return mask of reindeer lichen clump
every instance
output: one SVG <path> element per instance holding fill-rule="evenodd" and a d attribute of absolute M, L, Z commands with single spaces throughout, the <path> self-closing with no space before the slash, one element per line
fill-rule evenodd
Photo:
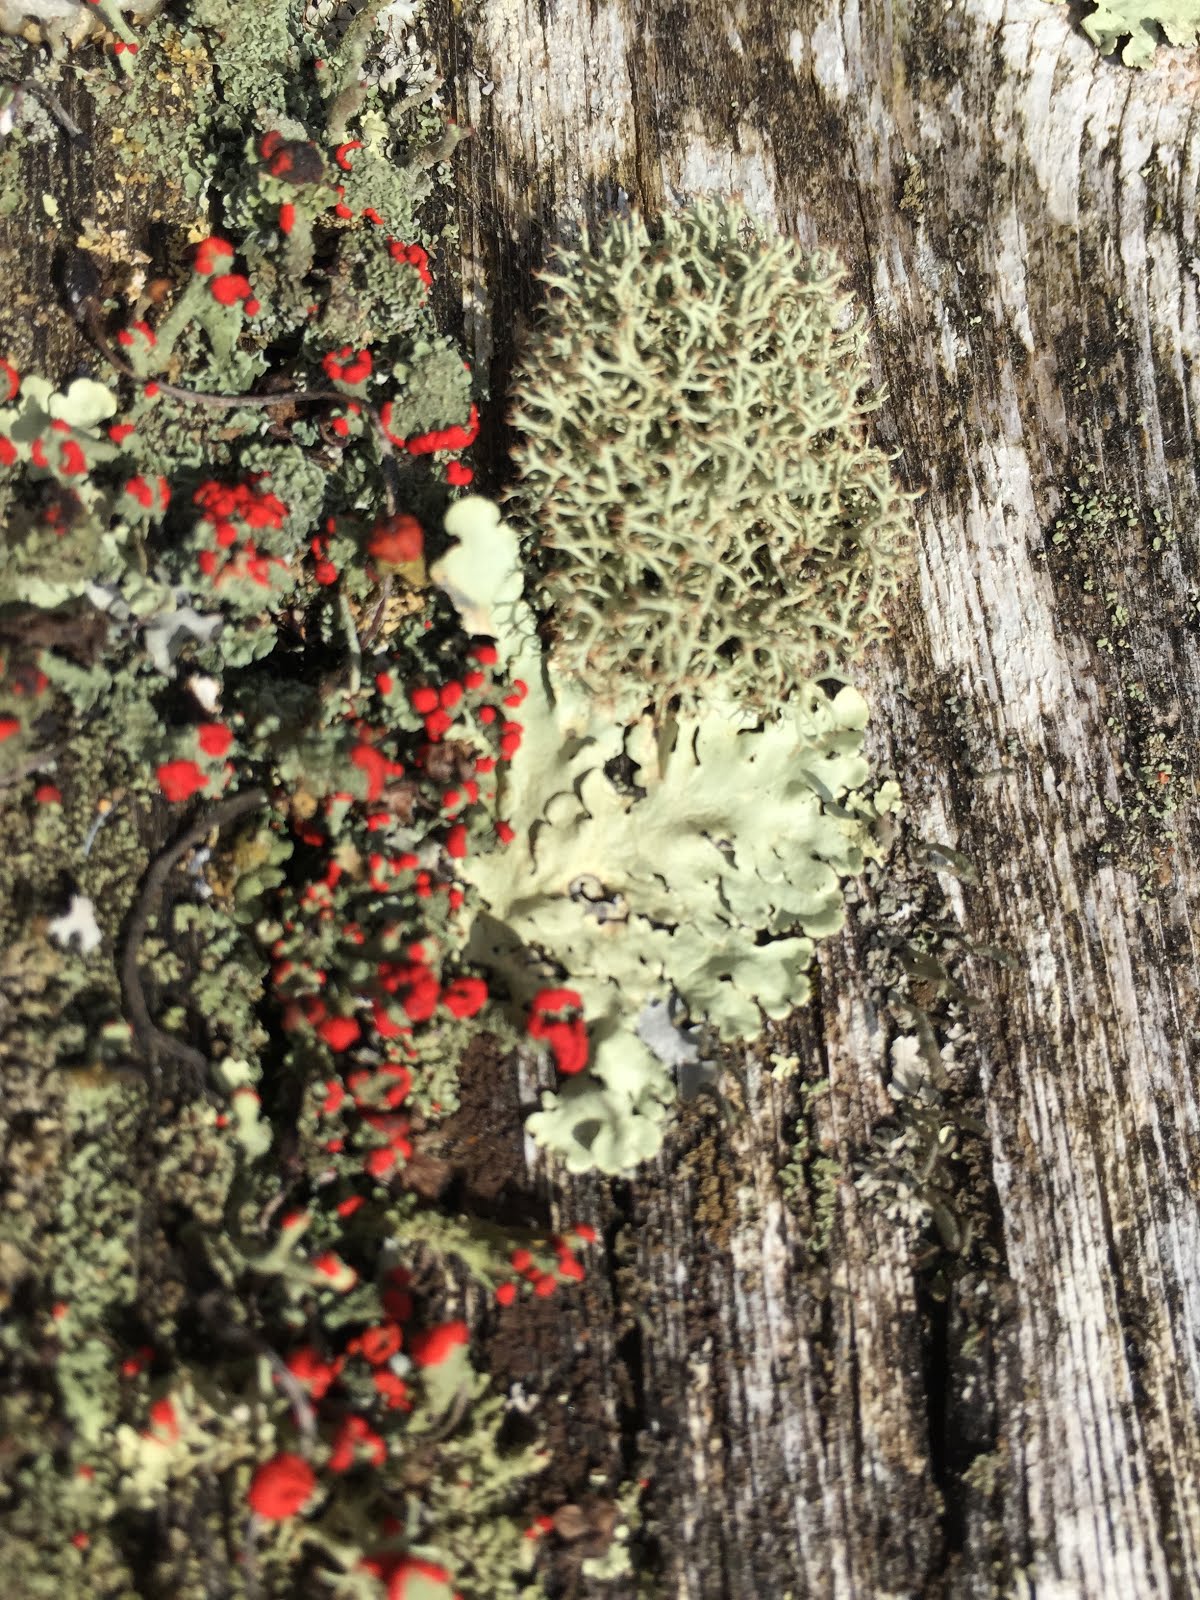
<path fill-rule="evenodd" d="M 555 618 L 554 665 L 598 695 L 692 712 L 713 692 L 749 708 L 773 712 L 804 679 L 853 656 L 883 631 L 883 607 L 904 568 L 911 542 L 908 497 L 895 487 L 888 457 L 867 441 L 862 420 L 883 398 L 869 393 L 862 318 L 852 320 L 834 257 L 804 254 L 791 240 L 763 235 L 737 209 L 705 203 L 664 216 L 654 233 L 640 217 L 615 221 L 603 236 L 562 252 L 544 277 L 551 299 L 515 379 L 518 481 L 510 499 L 537 568 L 540 599 Z"/>

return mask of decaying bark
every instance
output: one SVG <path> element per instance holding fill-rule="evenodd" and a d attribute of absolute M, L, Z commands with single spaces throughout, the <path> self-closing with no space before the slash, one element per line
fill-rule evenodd
<path fill-rule="evenodd" d="M 957 1169 L 978 1242 L 942 1270 L 937 1247 L 851 1182 L 887 1116 L 888 1047 L 897 1030 L 872 982 L 880 926 L 856 915 L 820 955 L 821 1002 L 773 1044 L 799 1058 L 798 1076 L 777 1082 L 754 1052 L 730 1123 L 707 1101 L 688 1109 L 662 1161 L 616 1192 L 609 1291 L 594 1290 L 575 1327 L 607 1392 L 589 1425 L 631 1475 L 651 1477 L 646 1498 L 670 1596 L 1167 1596 L 1200 1585 L 1200 1126 L 1194 1044 L 1200 988 L 1191 914 L 1198 887 L 1194 792 L 1196 637 L 1197 174 L 1200 164 L 1198 58 L 1167 49 L 1141 74 L 1100 58 L 1067 8 L 1034 0 L 953 0 L 945 6 L 631 0 L 470 0 L 437 22 L 457 116 L 476 130 L 459 157 L 467 338 L 499 397 L 511 366 L 512 326 L 536 293 L 528 275 L 552 240 L 629 202 L 653 209 L 698 193 L 734 194 L 807 244 L 838 247 L 870 316 L 875 373 L 891 394 L 875 426 L 909 484 L 929 486 L 918 508 L 919 564 L 889 648 L 867 664 L 877 759 L 904 787 L 913 836 L 956 846 L 979 870 L 977 887 L 940 875 L 968 938 L 1011 951 L 1019 967 L 971 959 L 963 981 L 983 1004 L 954 1077 L 979 1090 L 987 1132 Z M 835 1226 L 827 1253 L 780 1184 L 802 1110 L 799 1085 L 824 1078 L 806 1119 L 831 1163 Z M 1118 536 L 1057 546 L 1047 533 L 1086 466 L 1138 511 Z M 1177 801 L 1173 827 L 1142 804 L 1158 783 Z M 888 895 L 883 873 L 862 903 Z"/>

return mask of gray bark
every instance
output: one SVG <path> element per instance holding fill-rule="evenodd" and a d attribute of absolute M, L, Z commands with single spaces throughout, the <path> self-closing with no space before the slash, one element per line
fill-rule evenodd
<path fill-rule="evenodd" d="M 1066 7 L 1030 0 L 917 7 L 887 0 L 669 5 L 657 0 L 469 0 L 439 26 L 456 114 L 476 132 L 460 153 L 462 261 L 470 352 L 499 398 L 509 378 L 513 323 L 537 292 L 528 275 L 552 241 L 630 201 L 651 210 L 702 193 L 733 195 L 810 246 L 837 246 L 870 319 L 873 368 L 890 395 L 874 426 L 908 484 L 921 486 L 917 572 L 894 618 L 894 642 L 864 666 L 878 764 L 897 773 L 910 809 L 904 838 L 950 844 L 977 866 L 977 885 L 895 861 L 863 889 L 843 935 L 820 950 L 820 1001 L 772 1040 L 801 1066 L 778 1082 L 755 1049 L 731 1084 L 735 1121 L 703 1101 L 686 1110 L 661 1162 L 612 1191 L 612 1272 L 575 1321 L 589 1380 L 603 1384 L 610 1468 L 651 1479 L 644 1501 L 668 1596 L 1183 1596 L 1200 1586 L 1200 1326 L 1195 799 L 1197 290 L 1196 191 L 1200 159 L 1197 57 L 1167 48 L 1140 74 L 1100 58 Z M 855 1175 L 879 1170 L 878 1128 L 909 1126 L 887 1092 L 897 990 L 885 970 L 896 940 L 951 917 L 972 942 L 1007 948 L 1018 968 L 969 957 L 957 975 L 982 1004 L 956 1045 L 944 1098 L 959 1134 L 942 1202 L 976 1237 L 955 1254 L 929 1225 L 929 1195 L 900 1184 L 872 1196 Z M 1117 537 L 1052 543 L 1067 486 L 1086 467 L 1135 509 Z M 800 1122 L 812 1146 L 798 1196 L 780 1184 Z M 817 1152 L 835 1210 L 829 1249 L 819 1248 Z M 601 1193 L 585 1184 L 562 1206 L 565 1217 Z M 938 1038 L 950 1039 L 956 1007 L 942 1004 Z"/>

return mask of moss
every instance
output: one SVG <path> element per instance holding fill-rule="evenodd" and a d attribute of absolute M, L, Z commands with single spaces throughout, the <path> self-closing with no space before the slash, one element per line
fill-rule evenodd
<path fill-rule="evenodd" d="M 915 225 L 923 221 L 927 186 L 919 161 L 913 155 L 905 153 L 905 173 L 899 205 L 900 210 L 911 215 Z"/>
<path fill-rule="evenodd" d="M 1166 683 L 1148 685 L 1130 674 L 1121 680 L 1124 697 L 1123 715 L 1107 718 L 1107 727 L 1120 744 L 1120 774 L 1125 788 L 1118 802 L 1106 798 L 1103 805 L 1114 823 L 1114 836 L 1100 845 L 1100 852 L 1136 874 L 1141 898 L 1149 901 L 1175 880 L 1174 856 L 1180 795 L 1186 793 L 1192 769 L 1188 743 L 1177 718 L 1159 708 L 1170 706 L 1173 687 Z"/>
<path fill-rule="evenodd" d="M 679 1156 L 676 1171 L 680 1182 L 694 1198 L 691 1214 L 696 1225 L 719 1251 L 729 1251 L 735 1229 L 741 1220 L 737 1176 L 727 1158 L 719 1111 L 712 1097 L 706 1097 L 685 1108 L 680 1117 L 680 1141 L 688 1144 Z"/>

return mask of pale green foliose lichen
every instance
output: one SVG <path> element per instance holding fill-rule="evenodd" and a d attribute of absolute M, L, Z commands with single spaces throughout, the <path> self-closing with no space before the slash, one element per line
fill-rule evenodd
<path fill-rule="evenodd" d="M 466 951 L 471 959 L 503 974 L 515 1001 L 525 1003 L 551 970 L 561 970 L 583 1001 L 591 1050 L 589 1070 L 544 1099 L 527 1126 L 538 1140 L 564 1157 L 571 1170 L 620 1171 L 657 1153 L 674 1087 L 671 1070 L 639 1038 L 636 1021 L 646 1005 L 678 996 L 693 1019 L 710 1024 L 723 1040 L 755 1038 L 767 1017 L 780 1019 L 806 1000 L 814 941 L 837 931 L 843 921 L 842 878 L 858 873 L 873 848 L 875 808 L 858 793 L 870 774 L 861 748 L 868 707 L 859 692 L 845 685 L 832 697 L 814 683 L 803 683 L 777 718 L 765 720 L 711 700 L 705 716 L 621 724 L 543 659 L 530 614 L 521 600 L 516 535 L 490 503 L 473 496 L 451 508 L 445 527 L 460 543 L 431 571 L 473 630 L 494 635 L 512 677 L 526 683 L 522 744 L 498 783 L 497 812 L 515 832 L 510 844 L 467 858 L 462 867 L 483 902 Z"/>
<path fill-rule="evenodd" d="M 822 668 L 847 660 L 883 631 L 883 606 L 900 579 L 910 548 L 909 496 L 896 489 L 889 457 L 866 441 L 863 420 L 883 399 L 869 393 L 863 321 L 852 319 L 835 257 L 805 254 L 790 240 L 761 233 L 735 208 L 706 203 L 665 215 L 654 233 L 636 214 L 562 252 L 543 278 L 551 297 L 514 379 L 517 483 L 509 496 L 555 626 L 554 662 L 563 677 L 576 676 L 595 694 L 636 711 L 639 702 L 691 711 L 713 694 L 770 711 Z"/>
<path fill-rule="evenodd" d="M 1200 0 L 1154 0 L 1148 5 L 1131 0 L 1103 0 L 1082 19 L 1082 26 L 1103 55 L 1112 55 L 1123 37 L 1129 36 L 1120 53 L 1122 64 L 1132 67 L 1148 67 L 1153 60 L 1160 41 L 1155 25 L 1172 45 L 1194 47 L 1200 38 Z"/>

